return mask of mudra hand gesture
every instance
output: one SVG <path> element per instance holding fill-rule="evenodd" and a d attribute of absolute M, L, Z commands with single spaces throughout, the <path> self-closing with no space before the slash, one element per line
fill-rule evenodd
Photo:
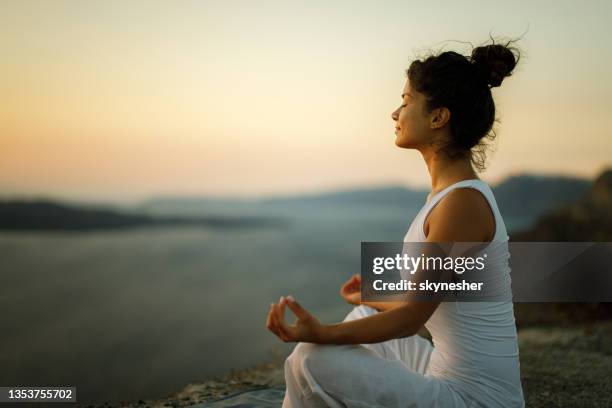
<path fill-rule="evenodd" d="M 350 304 L 357 305 L 361 305 L 361 278 L 360 274 L 355 274 L 346 282 L 342 286 L 340 290 L 340 295 Z"/>
<path fill-rule="evenodd" d="M 290 295 L 286 297 L 282 296 L 278 303 L 271 303 L 267 319 L 266 325 L 269 330 L 285 342 L 317 342 L 322 340 L 324 326 L 320 324 L 318 320 L 307 311 Z M 297 318 L 295 322 L 291 325 L 286 322 L 284 317 L 285 305 L 294 313 Z"/>

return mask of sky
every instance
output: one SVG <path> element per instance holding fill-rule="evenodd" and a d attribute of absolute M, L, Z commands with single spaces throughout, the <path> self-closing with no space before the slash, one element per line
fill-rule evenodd
<path fill-rule="evenodd" d="M 612 49 L 606 39 L 612 37 L 612 3 L 604 1 L 475 1 L 463 4 L 453 1 L 383 1 L 379 2 L 321 1 L 0 1 L 0 197 L 40 197 L 131 202 L 162 195 L 259 196 L 303 193 L 396 184 L 414 187 L 430 187 L 430 178 L 419 152 L 397 148 L 391 112 L 398 107 L 409 61 L 431 51 L 454 50 L 468 55 L 473 45 L 487 44 L 489 34 L 498 39 L 522 37 L 516 44 L 523 53 L 514 74 L 493 90 L 499 122 L 495 125 L 497 140 L 483 179 L 492 183 L 522 172 L 593 177 L 612 163 L 612 117 L 609 113 L 612 96 Z"/>

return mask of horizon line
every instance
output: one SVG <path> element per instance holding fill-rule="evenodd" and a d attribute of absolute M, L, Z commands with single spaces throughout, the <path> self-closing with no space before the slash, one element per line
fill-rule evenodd
<path fill-rule="evenodd" d="M 137 206 L 154 200 L 173 199 L 247 201 L 261 201 L 271 199 L 306 198 L 338 193 L 398 188 L 407 190 L 428 192 L 430 188 L 424 185 L 404 184 L 396 182 L 382 182 L 373 184 L 365 183 L 327 188 L 296 191 L 278 192 L 255 194 L 179 192 L 160 192 L 147 194 L 142 196 L 129 198 L 93 196 L 70 194 L 55 194 L 47 192 L 13 193 L 4 193 L 0 187 L 0 201 L 46 201 L 87 205 L 132 206 Z M 604 172 L 612 168 L 605 165 L 594 177 L 558 172 L 513 171 L 493 181 L 487 181 L 485 177 L 480 177 L 494 188 L 512 178 L 519 177 L 529 177 L 562 178 L 587 181 L 593 181 Z"/>

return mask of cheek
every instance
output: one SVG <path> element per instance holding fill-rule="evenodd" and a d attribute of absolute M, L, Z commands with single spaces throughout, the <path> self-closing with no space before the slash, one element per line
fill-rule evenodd
<path fill-rule="evenodd" d="M 402 130 L 403 129 L 408 128 L 411 122 L 410 119 L 410 112 L 403 110 L 399 117 L 398 123 Z"/>

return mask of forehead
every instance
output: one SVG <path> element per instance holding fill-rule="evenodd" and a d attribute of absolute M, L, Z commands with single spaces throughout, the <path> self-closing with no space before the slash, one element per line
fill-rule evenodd
<path fill-rule="evenodd" d="M 405 82 L 403 89 L 403 92 L 406 93 L 410 91 L 410 83 L 408 79 Z"/>
<path fill-rule="evenodd" d="M 405 94 L 409 94 L 413 96 L 414 96 L 414 92 L 413 92 L 411 87 L 410 86 L 409 80 L 406 80 L 402 93 L 403 95 Z"/>

